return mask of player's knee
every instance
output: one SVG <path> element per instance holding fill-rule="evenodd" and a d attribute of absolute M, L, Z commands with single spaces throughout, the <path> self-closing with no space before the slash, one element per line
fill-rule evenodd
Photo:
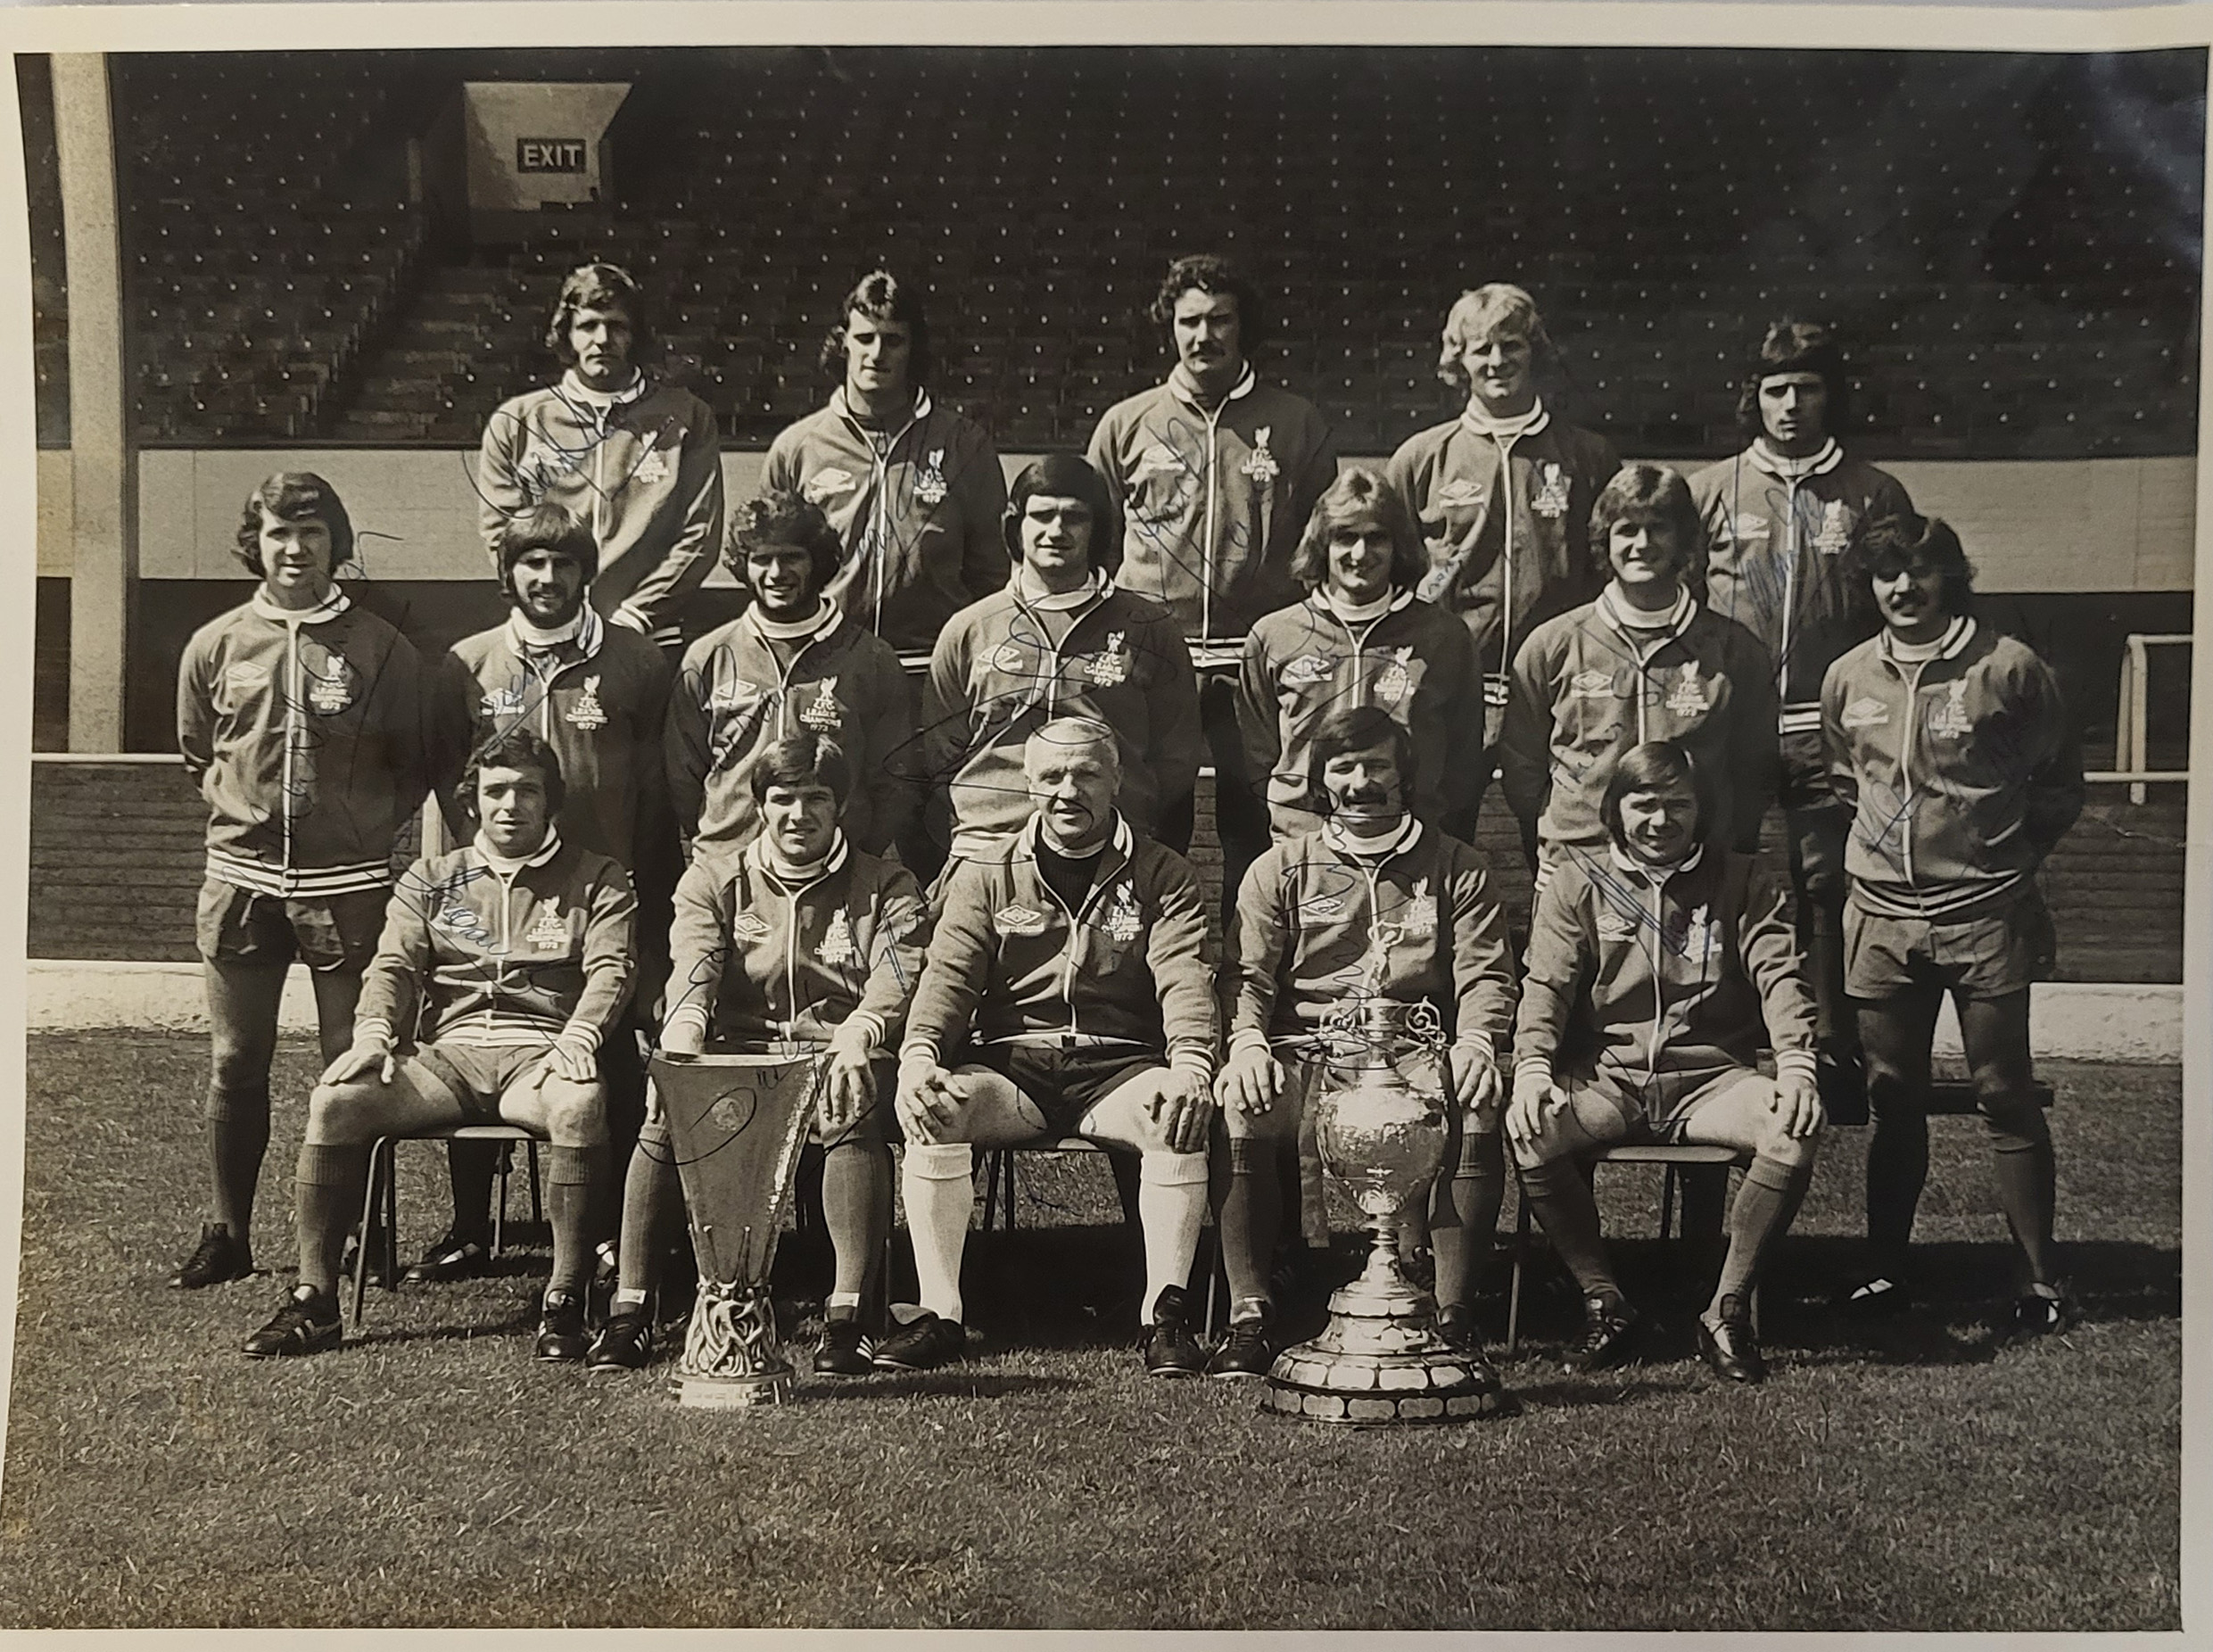
<path fill-rule="evenodd" d="M 2029 1151 L 2050 1143 L 2048 1120 L 2032 1095 L 2010 1093 L 1999 1096 L 1978 1094 L 1978 1102 L 1992 1147 L 2001 1152 Z"/>
<path fill-rule="evenodd" d="M 266 1091 L 269 1079 L 270 1052 L 257 1041 L 218 1037 L 211 1046 L 211 1088 L 219 1091 L 244 1092 L 256 1090 Z"/>
<path fill-rule="evenodd" d="M 1763 1125 L 1755 1145 L 1755 1156 L 1769 1160 L 1779 1165 L 1796 1169 L 1812 1166 L 1817 1151 L 1818 1133 L 1797 1137 L 1789 1135 L 1779 1119 L 1771 1116 Z"/>
<path fill-rule="evenodd" d="M 384 1096 L 382 1086 L 357 1082 L 317 1085 L 310 1095 L 305 1139 L 314 1144 L 333 1145 L 367 1143 L 384 1133 Z"/>
<path fill-rule="evenodd" d="M 550 1142 L 559 1146 L 585 1147 L 603 1144 L 607 1138 L 605 1092 L 599 1083 L 579 1084 L 549 1077 L 541 1089 L 544 1110 L 543 1127 Z"/>

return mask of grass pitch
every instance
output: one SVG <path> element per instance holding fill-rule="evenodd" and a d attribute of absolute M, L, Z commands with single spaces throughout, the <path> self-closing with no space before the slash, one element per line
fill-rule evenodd
<path fill-rule="evenodd" d="M 1727 1391 L 1693 1359 L 1689 1328 L 1706 1281 L 1656 1243 L 1656 1177 L 1607 1169 L 1599 1188 L 1632 1290 L 1665 1326 L 1647 1364 L 1598 1379 L 1564 1375 L 1557 1353 L 1578 1327 L 1572 1299 L 1533 1286 L 1522 1351 L 1501 1367 L 1528 1407 L 1520 1418 L 1451 1429 L 1345 1432 L 1260 1415 L 1252 1385 L 1146 1380 L 1128 1344 L 1137 1261 L 1099 1161 L 1024 1161 L 1022 1230 L 975 1239 L 967 1284 L 984 1343 L 951 1372 L 805 1384 L 800 1403 L 754 1416 L 680 1412 L 665 1396 L 665 1369 L 600 1384 L 529 1359 L 539 1250 L 524 1249 L 493 1279 L 371 1294 L 366 1332 L 338 1352 L 299 1362 L 248 1363 L 236 1344 L 276 1307 L 289 1271 L 184 1297 L 161 1284 L 196 1228 L 202 1044 L 186 1037 L 45 1037 L 32 1039 L 22 1281 L 0 1533 L 0 1623 L 9 1626 L 426 1624 L 2110 1630 L 2179 1627 L 2180 1079 L 2176 1070 L 2052 1064 L 2062 1223 L 2086 1317 L 2062 1340 L 2008 1348 L 1987 1329 L 2011 1285 L 1977 1121 L 1938 1120 L 1920 1227 L 1936 1299 L 1910 1323 L 1870 1333 L 1840 1327 L 1821 1301 L 1851 1266 L 1864 1131 L 1837 1131 L 1767 1298 L 1768 1385 Z M 260 1261 L 290 1269 L 289 1180 L 312 1057 L 288 1043 L 256 1241 Z M 443 1220 L 443 1177 L 433 1149 L 402 1149 L 402 1248 L 417 1249 Z M 803 1352 L 828 1278 L 823 1250 L 795 1239 L 779 1260 L 779 1291 Z"/>

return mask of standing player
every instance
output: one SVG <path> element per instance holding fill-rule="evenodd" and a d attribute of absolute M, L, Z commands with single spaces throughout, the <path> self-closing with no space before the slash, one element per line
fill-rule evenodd
<path fill-rule="evenodd" d="M 1854 1016 L 1844 991 L 1845 837 L 1849 815 L 1829 793 L 1820 722 L 1821 683 L 1833 660 L 1880 629 L 1866 571 L 1865 533 L 1873 520 L 1913 513 L 1904 489 L 1888 474 L 1845 454 L 1832 434 L 1846 423 L 1848 372 L 1829 329 L 1821 324 L 1782 319 L 1771 325 L 1742 382 L 1738 417 L 1751 442 L 1746 450 L 1696 474 L 1689 483 L 1704 525 L 1703 598 L 1714 613 L 1745 625 L 1767 648 L 1775 664 L 1781 767 L 1780 795 L 1789 826 L 1790 863 L 1800 927 L 1820 1014 L 1820 1050 L 1824 1091 L 1853 1117 L 1860 1116 L 1862 1062 Z"/>
<path fill-rule="evenodd" d="M 1999 1200 L 2025 1259 L 2028 1284 L 2013 1308 L 2014 1331 L 2034 1336 L 2062 1328 L 2068 1312 L 2053 1240 L 2056 1171 L 2048 1126 L 2034 1092 L 2029 1048 L 2030 981 L 2049 971 L 2054 939 L 2035 871 L 2080 814 L 2085 789 L 2076 732 L 2049 669 L 2030 648 L 1981 624 L 1972 615 L 1972 571 L 1954 531 L 1939 519 L 1886 519 L 1867 535 L 1868 568 L 1885 631 L 1839 657 L 1823 681 L 1821 713 L 1833 787 L 1854 814 L 1846 844 L 1846 986 L 1857 1005 L 1874 1128 L 1867 1161 L 1867 1227 L 1873 1273 L 1846 1299 L 1854 1311 L 1889 1312 L 1909 1302 L 1908 1245 L 1928 1164 L 1927 1108 L 1931 1042 L 1943 996 L 1953 995 L 1978 1109 L 1989 1127 Z"/>
<path fill-rule="evenodd" d="M 934 652 L 925 689 L 923 727 L 934 807 L 949 811 L 943 836 L 956 859 L 985 855 L 1021 831 L 1036 811 L 1025 772 L 1027 743 L 1040 725 L 1061 718 L 1088 719 L 1111 731 L 1117 748 L 1118 809 L 1134 830 L 1179 849 L 1188 844 L 1192 797 L 1203 752 L 1196 684 L 1190 657 L 1174 615 L 1161 603 L 1119 585 L 1114 503 L 1096 470 L 1072 455 L 1048 455 L 1026 467 L 1012 484 L 1004 541 L 1017 565 L 1009 585 L 964 609 L 945 629 Z"/>
<path fill-rule="evenodd" d="M 611 857 L 636 880 L 640 847 L 670 836 L 661 740 L 672 673 L 665 654 L 636 632 L 603 622 L 587 600 L 597 570 L 597 546 L 588 525 L 563 507 L 549 502 L 512 519 L 500 530 L 498 552 L 510 615 L 503 624 L 460 640 L 442 664 L 436 695 L 437 777 L 445 814 L 458 827 L 468 814 L 454 790 L 469 751 L 515 729 L 528 729 L 550 748 L 563 768 L 564 794 L 557 822 L 564 839 L 587 852 Z M 410 1281 L 453 1279 L 481 1272 L 489 1260 L 491 1184 L 501 1148 L 496 1144 L 457 1141 L 448 1147 L 453 1202 L 451 1226 L 407 1272 Z M 620 1149 L 634 1140 L 643 1111 L 644 1075 L 630 1020 L 601 1050 L 611 1134 Z M 639 969 L 632 1016 L 648 1012 L 665 973 L 667 912 L 665 884 L 658 901 L 640 889 Z"/>
<path fill-rule="evenodd" d="M 1153 300 L 1151 319 L 1168 328 L 1177 362 L 1164 383 L 1114 405 L 1102 418 L 1087 448 L 1090 463 L 1108 481 L 1126 522 L 1121 560 L 1126 588 L 1168 604 L 1189 642 L 1201 649 L 1237 644 L 1259 618 L 1298 599 L 1291 558 L 1315 503 L 1335 474 L 1336 458 L 1328 425 L 1313 403 L 1259 379 L 1250 358 L 1268 334 L 1259 294 L 1226 258 L 1195 254 L 1174 260 Z M 1238 732 L 1234 689 L 1227 676 L 1209 678 L 1202 717 L 1216 772 L 1216 811 L 1231 884 L 1268 840 L 1259 775 L 1248 772 Z M 1163 840 L 1188 842 L 1189 827 L 1174 827 Z"/>
<path fill-rule="evenodd" d="M 710 571 L 723 531 L 723 489 L 716 419 L 700 398 L 638 363 L 654 351 L 642 294 L 629 273 L 614 264 L 594 263 L 577 268 L 564 282 L 547 333 L 547 346 L 568 368 L 558 383 L 507 401 L 487 424 L 476 472 L 482 534 L 496 565 L 504 525 L 547 500 L 564 505 L 589 524 L 598 547 L 598 574 L 591 585 L 592 605 L 601 615 L 672 650 L 680 646 L 683 607 Z"/>
<path fill-rule="evenodd" d="M 1581 1371 L 1607 1370 L 1630 1358 L 1641 1328 L 1609 1265 L 1591 1188 L 1578 1162 L 1616 1143 L 1648 1140 L 1722 1144 L 1754 1154 L 1730 1214 L 1730 1242 L 1714 1293 L 1697 1328 L 1699 1353 L 1725 1381 L 1755 1384 L 1766 1375 L 1749 1308 L 1762 1272 L 1809 1186 L 1823 1116 L 1813 1076 L 1813 1008 L 1802 976 L 1786 898 L 1711 833 L 1702 765 L 1673 741 L 1638 744 L 1613 768 L 1603 797 L 1606 853 L 1562 863 L 1537 897 L 1516 1028 L 1514 1096 L 1506 1121 L 1532 1208 L 1585 1295 L 1587 1337 L 1570 1364 Z M 1777 1078 L 1767 1079 L 1754 1064 L 1763 1041 L 1776 1052 Z"/>
<path fill-rule="evenodd" d="M 973 1201 L 972 1152 L 1071 1133 L 1140 1159 L 1137 1205 L 1145 1249 L 1143 1357 L 1151 1375 L 1195 1375 L 1206 1360 L 1192 1332 L 1186 1288 L 1207 1203 L 1207 1141 L 1218 1022 L 1202 896 L 1195 870 L 1179 855 L 1137 834 L 1115 807 L 1119 743 L 1111 731 L 1088 719 L 1063 718 L 1044 723 L 1025 742 L 1026 791 L 1036 800 L 1033 817 L 989 858 L 955 860 L 940 891 L 937 923 L 901 1051 L 896 1105 L 907 1143 L 902 1177 L 924 1313 L 890 1335 L 875 1355 L 879 1367 L 925 1369 L 961 1358 L 966 1342 L 959 1273 Z"/>
<path fill-rule="evenodd" d="M 1538 375 L 1553 359 L 1553 347 L 1532 296 L 1519 286 L 1493 283 L 1462 293 L 1445 318 L 1437 372 L 1445 384 L 1467 390 L 1466 406 L 1457 419 L 1418 433 L 1398 448 L 1384 468 L 1386 480 L 1414 513 L 1426 544 L 1429 564 L 1417 591 L 1422 598 L 1461 616 L 1473 640 L 1484 696 L 1481 752 L 1471 777 L 1476 803 L 1489 782 L 1507 707 L 1508 679 L 1517 650 L 1538 624 L 1595 598 L 1607 572 L 1583 533 L 1596 496 L 1620 467 L 1616 452 L 1604 438 L 1556 418 L 1539 393 Z"/>
<path fill-rule="evenodd" d="M 1684 480 L 1670 469 L 1640 464 L 1625 467 L 1600 492 L 1589 522 L 1591 550 L 1609 561 L 1614 578 L 1594 601 L 1540 625 L 1518 651 L 1499 756 L 1501 789 L 1522 827 L 1540 885 L 1566 859 L 1602 864 L 1610 835 L 1600 808 L 1615 763 L 1630 748 L 1656 739 L 1676 740 L 1699 762 L 1713 791 L 1713 831 L 1718 840 L 1751 852 L 1771 785 L 1775 743 L 1771 664 L 1765 651 L 1743 627 L 1703 607 L 1682 583 L 1698 544 L 1698 522 Z"/>
<path fill-rule="evenodd" d="M 1504 1190 L 1497 1052 L 1510 1026 L 1514 987 L 1504 921 L 1476 852 L 1409 813 L 1423 761 L 1407 731 L 1379 705 L 1334 708 L 1314 727 L 1308 756 L 1327 818 L 1315 831 L 1274 845 L 1248 871 L 1238 894 L 1230 1052 L 1216 1087 L 1223 1123 L 1215 1175 L 1223 1251 L 1232 1301 L 1230 1330 L 1208 1365 L 1216 1376 L 1264 1375 L 1276 1348 L 1267 1267 L 1279 1216 L 1277 1160 L 1295 1142 L 1307 1095 L 1317 1076 L 1317 1040 L 1331 1011 L 1360 1001 L 1431 1004 L 1452 1041 L 1449 1062 L 1454 1104 L 1449 1172 L 1437 1177 L 1431 1209 L 1440 1332 L 1497 1384 L 1482 1361 L 1469 1300 L 1481 1250 L 1488 1250 Z"/>
<path fill-rule="evenodd" d="M 822 366 L 840 377 L 827 406 L 782 430 L 768 450 L 762 488 L 800 494 L 824 511 L 846 548 L 846 558 L 826 596 L 855 622 L 901 651 L 927 651 L 955 612 L 1003 586 L 1008 574 L 999 532 L 1006 496 L 1003 474 L 989 437 L 981 427 L 949 407 L 938 407 L 925 386 L 932 363 L 929 330 L 921 294 L 881 268 L 863 277 L 843 299 L 839 320 L 822 343 Z"/>
<path fill-rule="evenodd" d="M 487 1120 L 518 1124 L 544 1134 L 554 1256 L 535 1348 L 539 1359 L 580 1362 L 586 1353 L 584 1287 L 590 1260 L 586 1227 L 592 1188 L 605 1176 L 607 1152 L 598 1049 L 618 1022 L 632 984 L 632 899 L 628 877 L 613 860 L 563 842 L 554 821 L 563 803 L 560 765 L 545 742 L 521 728 L 476 748 L 461 787 L 479 829 L 467 847 L 414 863 L 398 893 L 367 977 L 351 1046 L 331 1062 L 313 1093 L 296 1176 L 300 1280 L 275 1317 L 244 1345 L 249 1358 L 309 1354 L 338 1345 L 342 1335 L 335 1291 L 342 1240 L 361 1209 L 371 1145 L 377 1137 Z"/>
<path fill-rule="evenodd" d="M 395 628 L 350 601 L 333 582 L 333 570 L 353 554 L 351 522 L 330 483 L 310 473 L 276 473 L 246 499 L 235 552 L 260 582 L 249 601 L 201 627 L 184 648 L 178 690 L 178 748 L 210 809 L 205 878 L 196 920 L 212 1027 L 211 1072 L 204 1106 L 214 1202 L 197 1245 L 169 1279 L 174 1287 L 194 1290 L 251 1274 L 251 1216 L 269 1129 L 268 1081 L 285 969 L 295 955 L 310 967 L 325 1059 L 335 1058 L 351 1037 L 354 1004 L 391 894 L 392 841 L 425 795 L 418 656 Z"/>

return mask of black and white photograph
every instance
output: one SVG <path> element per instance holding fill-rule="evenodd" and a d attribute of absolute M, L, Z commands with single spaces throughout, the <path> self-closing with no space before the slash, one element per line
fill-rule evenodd
<path fill-rule="evenodd" d="M 15 517 L 6 855 L 23 855 L 20 1162 L 0 1163 L 0 1234 L 19 1218 L 0 1466 L 0 1629 L 2049 1631 L 2184 1630 L 2185 1093 L 2203 1093 L 2205 910 L 2190 851 L 2209 16 L 1804 7 L 1385 8 L 1074 6 L 491 6 L 143 8 L 0 15 L 21 172 L 0 177 L 0 436 Z"/>

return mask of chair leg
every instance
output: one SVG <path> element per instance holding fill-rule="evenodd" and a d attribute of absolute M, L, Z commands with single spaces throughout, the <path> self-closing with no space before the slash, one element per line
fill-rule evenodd
<path fill-rule="evenodd" d="M 396 1160 L 398 1138 L 392 1138 L 385 1146 L 383 1184 L 384 1190 L 382 1231 L 384 1288 L 396 1293 L 400 1278 L 399 1241 L 397 1235 L 397 1180 Z"/>
<path fill-rule="evenodd" d="M 1663 1194 L 1659 1237 L 1664 1243 L 1669 1240 L 1673 1224 L 1677 1188 L 1675 1166 L 1664 1164 Z"/>
<path fill-rule="evenodd" d="M 1519 1186 L 1517 1177 L 1516 1220 L 1508 1298 L 1508 1317 L 1504 1352 L 1510 1356 L 1516 1351 L 1531 1218 L 1526 1190 Z"/>
<path fill-rule="evenodd" d="M 388 1150 L 388 1138 L 378 1138 L 372 1145 L 368 1160 L 367 1175 L 360 1214 L 359 1239 L 356 1250 L 354 1274 L 351 1283 L 351 1317 L 357 1330 L 361 1321 L 367 1273 L 367 1254 L 370 1244 L 375 1242 L 372 1225 L 378 1204 L 378 1169 L 381 1158 Z"/>
<path fill-rule="evenodd" d="M 532 1218 L 533 1227 L 543 1226 L 546 1220 L 542 1200 L 539 1143 L 533 1138 L 526 1143 L 526 1155 L 530 1181 Z"/>
<path fill-rule="evenodd" d="M 1004 1149 L 992 1149 L 985 1153 L 986 1185 L 982 1231 L 990 1232 L 995 1227 L 999 1185 L 1003 1164 L 1008 1157 Z"/>

